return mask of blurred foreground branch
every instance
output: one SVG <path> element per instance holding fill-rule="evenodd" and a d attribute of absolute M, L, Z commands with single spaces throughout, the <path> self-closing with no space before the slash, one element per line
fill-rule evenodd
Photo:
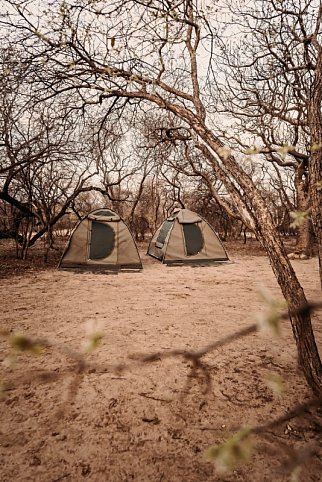
<path fill-rule="evenodd" d="M 120 374 L 134 366 L 140 366 L 171 358 L 180 358 L 191 363 L 190 374 L 187 375 L 187 386 L 194 379 L 202 383 L 206 387 L 204 392 L 209 391 L 211 384 L 211 376 L 209 368 L 202 358 L 207 355 L 238 340 L 258 331 L 264 326 L 271 329 L 274 333 L 278 334 L 278 325 L 280 321 L 299 314 L 309 314 L 322 307 L 322 302 L 309 303 L 295 311 L 281 310 L 281 305 L 272 299 L 268 311 L 264 318 L 265 322 L 251 324 L 237 331 L 219 339 L 197 350 L 176 349 L 160 351 L 149 354 L 142 353 L 129 355 L 127 363 L 99 364 L 87 359 L 86 354 L 97 348 L 102 338 L 102 333 L 92 333 L 89 337 L 84 352 L 73 350 L 59 343 L 45 339 L 28 337 L 24 335 L 14 334 L 9 330 L 0 329 L 0 336 L 6 338 L 11 348 L 18 352 L 26 352 L 41 355 L 45 349 L 53 349 L 73 362 L 71 366 L 64 369 L 61 373 L 45 371 L 38 373 L 30 372 L 21 374 L 23 382 L 36 380 L 46 383 L 54 381 L 68 373 L 73 374 L 64 402 L 56 415 L 61 416 L 66 408 L 75 397 L 86 372 L 92 370 L 98 373 L 111 372 Z M 314 397 L 313 398 L 290 409 L 287 413 L 265 423 L 261 425 L 241 428 L 221 444 L 211 447 L 204 453 L 207 459 L 214 462 L 218 471 L 231 471 L 238 465 L 249 460 L 252 454 L 252 435 L 266 436 L 270 430 L 279 427 L 291 419 L 297 417 L 314 408 L 322 407 L 322 397 Z M 306 447 L 298 451 L 284 447 L 289 456 L 289 460 L 286 469 L 297 474 L 297 470 L 311 457 L 318 454 L 318 447 Z M 14 386 L 6 387 L 4 382 L 2 389 L 3 393 Z"/>

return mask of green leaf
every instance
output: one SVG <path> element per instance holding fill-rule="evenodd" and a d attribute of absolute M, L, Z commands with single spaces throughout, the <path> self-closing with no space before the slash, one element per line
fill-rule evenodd
<path fill-rule="evenodd" d="M 28 351 L 34 354 L 39 354 L 43 353 L 45 347 L 39 344 L 39 342 L 35 341 L 30 338 L 24 335 L 14 334 L 16 335 L 12 335 L 9 339 L 9 342 L 12 347 L 13 348 L 18 351 L 22 351 L 23 352 Z"/>
<path fill-rule="evenodd" d="M 100 345 L 103 338 L 103 335 L 100 333 L 93 333 L 92 335 L 88 337 L 87 343 L 85 345 L 85 350 L 86 352 L 90 352 L 97 348 Z"/>
<path fill-rule="evenodd" d="M 319 181 L 316 183 L 316 187 L 318 191 L 321 190 L 322 190 L 322 179 L 321 181 Z"/>
<path fill-rule="evenodd" d="M 48 40 L 46 36 L 41 32 L 37 30 L 35 30 L 34 33 L 38 38 L 46 41 Z"/>
<path fill-rule="evenodd" d="M 293 220 L 291 224 L 290 222 L 290 227 L 295 228 L 301 227 L 303 223 L 309 218 L 310 210 L 306 210 L 308 211 L 292 211 L 291 210 L 290 215 Z"/>
<path fill-rule="evenodd" d="M 217 150 L 218 155 L 224 159 L 224 160 L 228 159 L 231 154 L 231 152 L 230 148 L 226 147 L 219 147 Z"/>
<path fill-rule="evenodd" d="M 274 298 L 268 290 L 261 289 L 259 293 L 264 303 L 264 310 L 256 315 L 258 326 L 260 330 L 268 330 L 273 334 L 278 336 L 280 333 L 280 324 L 281 312 L 287 309 L 287 304 L 285 300 L 279 300 Z"/>
<path fill-rule="evenodd" d="M 283 158 L 291 151 L 295 149 L 294 146 L 285 144 L 276 151 L 281 155 L 282 159 Z"/>
<path fill-rule="evenodd" d="M 100 344 L 103 338 L 103 333 L 101 327 L 101 321 L 96 319 L 90 319 L 86 321 L 85 328 L 85 335 L 86 339 L 84 349 L 85 352 L 90 352 L 97 348 Z"/>
<path fill-rule="evenodd" d="M 253 146 L 251 147 L 250 147 L 244 151 L 244 154 L 248 155 L 252 155 L 259 154 L 260 152 L 260 148 L 256 147 L 257 146 Z"/>
<path fill-rule="evenodd" d="M 233 470 L 242 463 L 246 463 L 250 460 L 252 453 L 252 442 L 250 438 L 251 428 L 247 427 L 243 427 L 240 431 L 233 435 L 221 444 L 212 446 L 207 449 L 204 454 L 206 459 L 214 463 L 218 472 L 221 473 L 229 472 Z"/>
<path fill-rule="evenodd" d="M 322 143 L 316 143 L 312 145 L 311 148 L 311 152 L 315 152 L 321 149 L 322 149 Z"/>
<path fill-rule="evenodd" d="M 275 373 L 268 373 L 264 378 L 264 380 L 268 387 L 273 391 L 274 395 L 278 397 L 282 396 L 285 393 L 286 389 L 286 384 L 284 380 L 279 374 Z"/>

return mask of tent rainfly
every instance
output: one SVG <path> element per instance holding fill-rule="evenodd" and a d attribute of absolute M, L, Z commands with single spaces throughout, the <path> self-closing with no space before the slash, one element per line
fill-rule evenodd
<path fill-rule="evenodd" d="M 229 261 L 228 256 L 221 242 L 213 229 L 206 220 L 197 214 L 187 209 L 175 209 L 172 214 L 163 223 L 155 233 L 150 243 L 147 254 L 158 259 L 166 264 L 203 263 L 217 261 Z"/>
<path fill-rule="evenodd" d="M 95 210 L 90 213 L 77 224 L 71 235 L 58 267 L 85 270 L 114 270 L 129 269 L 138 270 L 143 268 L 136 244 L 129 230 L 122 219 L 113 211 L 104 208 Z"/>

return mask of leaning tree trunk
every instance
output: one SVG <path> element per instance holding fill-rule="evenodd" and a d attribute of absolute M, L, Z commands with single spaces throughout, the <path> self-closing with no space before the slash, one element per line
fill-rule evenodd
<path fill-rule="evenodd" d="M 315 78 L 312 91 L 312 96 L 310 102 L 308 115 L 311 134 L 311 143 L 312 149 L 309 164 L 309 184 L 310 188 L 311 214 L 313 226 L 317 241 L 319 262 L 319 267 L 321 287 L 322 289 L 322 114 L 321 110 L 322 102 L 322 46 L 319 47 L 315 73 Z"/>
<path fill-rule="evenodd" d="M 245 178 L 243 179 L 245 191 L 247 189 L 247 196 L 252 199 L 252 205 L 256 213 L 256 218 L 254 218 L 254 231 L 266 252 L 278 283 L 288 305 L 289 314 L 293 333 L 296 343 L 298 356 L 298 360 L 308 384 L 317 396 L 322 396 L 322 365 L 318 349 L 316 344 L 309 311 L 302 308 L 307 305 L 307 301 L 304 291 L 288 258 L 283 244 L 275 227 L 269 210 L 264 200 L 250 179 Z"/>
<path fill-rule="evenodd" d="M 322 367 L 319 353 L 317 348 L 311 323 L 310 313 L 307 311 L 300 311 L 307 303 L 306 297 L 289 260 L 282 244 L 273 229 L 267 226 L 261 225 L 257 233 L 258 238 L 265 249 L 282 292 L 288 304 L 289 313 L 294 337 L 297 345 L 298 359 L 299 364 L 303 370 L 306 380 L 316 395 L 322 396 Z"/>
<path fill-rule="evenodd" d="M 322 366 L 312 327 L 310 313 L 302 309 L 308 304 L 303 290 L 284 248 L 274 224 L 270 211 L 264 199 L 250 177 L 242 170 L 232 155 L 221 157 L 226 169 L 226 173 L 221 170 L 216 160 L 206 146 L 198 146 L 212 164 L 215 172 L 223 182 L 239 210 L 242 217 L 246 216 L 253 230 L 266 252 L 280 288 L 288 305 L 291 324 L 297 348 L 298 361 L 303 371 L 308 384 L 316 395 L 322 396 Z M 227 172 L 239 183 L 250 202 L 253 210 L 249 210 L 238 193 L 234 184 L 229 181 Z M 222 147 L 221 142 L 208 133 L 204 137 L 213 150 L 218 153 Z"/>

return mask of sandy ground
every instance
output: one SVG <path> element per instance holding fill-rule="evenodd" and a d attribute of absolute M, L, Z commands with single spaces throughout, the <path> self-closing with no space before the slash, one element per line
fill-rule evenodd
<path fill-rule="evenodd" d="M 128 482 L 207 482 L 220 480 L 256 482 L 289 480 L 290 469 L 284 470 L 290 450 L 317 447 L 321 436 L 321 412 L 312 410 L 254 440 L 255 448 L 251 462 L 220 478 L 213 464 L 205 459 L 204 452 L 209 446 L 223 442 L 228 435 L 243 425 L 263 424 L 310 397 L 310 392 L 296 364 L 296 354 L 289 322 L 284 323 L 281 336 L 276 338 L 267 333 L 253 334 L 205 356 L 212 383 L 208 390 L 204 379 L 191 377 L 191 364 L 179 358 L 159 359 L 142 366 L 130 359 L 132 354 L 165 351 L 173 348 L 198 349 L 251 323 L 264 307 L 257 290 L 264 286 L 279 298 L 280 292 L 266 257 L 233 254 L 231 264 L 207 267 L 167 267 L 143 254 L 144 270 L 139 273 L 124 273 L 109 275 L 49 270 L 35 271 L 0 280 L 2 327 L 33 337 L 44 337 L 54 344 L 41 355 L 19 354 L 12 365 L 9 343 L 2 341 L 0 346 L 1 380 L 7 389 L 0 402 L 0 482 L 35 481 L 48 482 L 67 481 Z M 317 259 L 292 262 L 310 300 L 320 299 Z M 101 346 L 84 357 L 90 365 L 78 376 L 79 365 L 70 356 L 70 351 L 83 352 L 88 325 L 97 326 L 104 334 Z M 322 481 L 322 451 L 305 462 L 299 481 Z M 280 374 L 287 381 L 287 393 L 278 399 L 262 379 L 271 372 Z M 314 314 L 313 321 L 318 343 L 322 345 L 322 312 Z M 120 363 L 128 363 L 128 368 L 122 372 L 111 369 Z"/>

